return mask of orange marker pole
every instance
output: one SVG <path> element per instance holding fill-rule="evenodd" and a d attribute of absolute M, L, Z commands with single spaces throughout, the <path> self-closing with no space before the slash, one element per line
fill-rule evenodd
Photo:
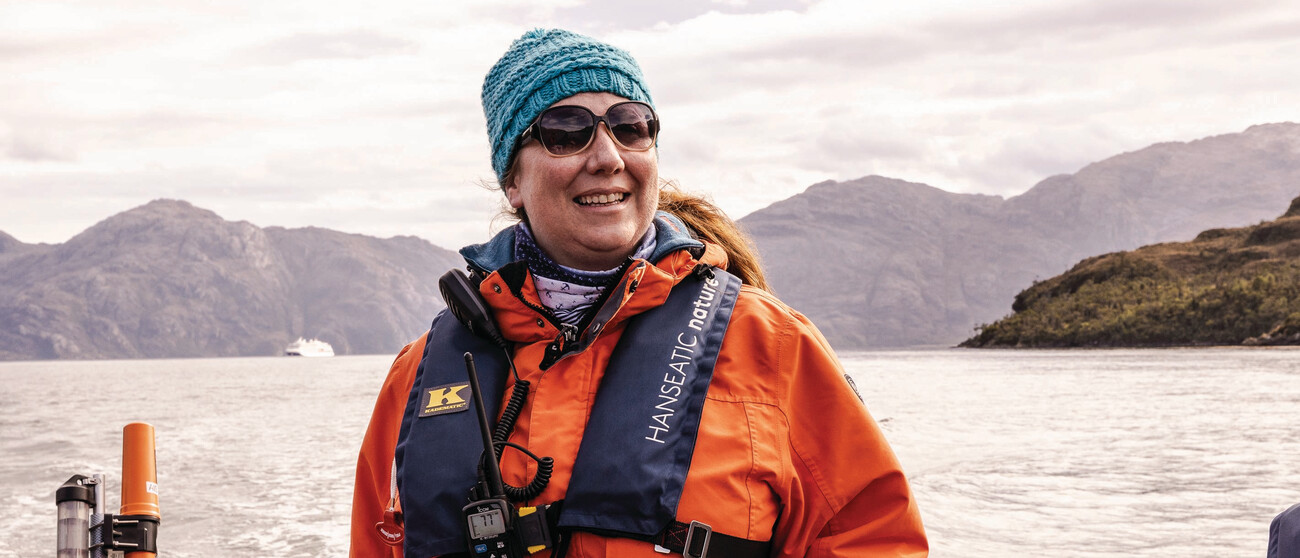
<path fill-rule="evenodd" d="M 146 423 L 130 423 L 124 427 L 123 436 L 122 493 L 119 518 L 127 519 L 121 516 L 136 516 L 145 523 L 152 523 L 155 527 L 160 519 L 156 465 L 155 433 L 153 427 Z M 125 558 L 156 558 L 156 552 L 128 552 Z M 156 541 L 156 530 L 152 535 Z"/>

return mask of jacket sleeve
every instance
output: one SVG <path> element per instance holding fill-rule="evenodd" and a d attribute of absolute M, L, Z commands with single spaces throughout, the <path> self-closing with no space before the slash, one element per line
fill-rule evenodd
<path fill-rule="evenodd" d="M 378 396 L 370 422 L 361 447 L 357 465 L 352 508 L 350 556 L 354 558 L 402 558 L 402 546 L 390 546 L 381 540 L 375 528 L 376 523 L 382 520 L 390 498 L 391 469 L 402 417 L 423 351 L 424 337 L 404 347 L 395 360 Z"/>
<path fill-rule="evenodd" d="M 785 411 L 790 431 L 790 456 L 793 472 L 784 500 L 787 504 L 776 530 L 777 553 L 781 556 L 834 557 L 927 557 L 928 545 L 919 512 L 897 459 L 878 426 L 845 378 L 843 369 L 825 339 L 805 317 L 794 312 L 795 324 L 786 331 L 779 359 L 790 383 L 785 387 Z"/>

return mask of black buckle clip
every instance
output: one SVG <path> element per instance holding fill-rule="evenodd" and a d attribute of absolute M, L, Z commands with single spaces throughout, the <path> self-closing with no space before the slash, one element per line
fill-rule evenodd
<path fill-rule="evenodd" d="M 517 528 L 520 539 L 528 553 L 532 554 L 553 547 L 553 538 L 549 524 L 548 511 L 549 506 L 539 506 L 535 507 L 522 507 L 518 509 Z"/>
<path fill-rule="evenodd" d="M 704 558 L 708 555 L 708 550 L 713 530 L 710 525 L 697 521 L 692 521 L 688 530 L 682 554 L 684 558 Z M 698 554 L 693 553 L 693 548 L 692 543 L 696 535 L 697 529 L 703 532 L 703 540 Z"/>

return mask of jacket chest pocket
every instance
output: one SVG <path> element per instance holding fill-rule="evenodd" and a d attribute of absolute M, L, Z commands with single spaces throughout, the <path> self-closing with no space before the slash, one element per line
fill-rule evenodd
<path fill-rule="evenodd" d="M 774 405 L 708 399 L 705 404 L 700 429 L 676 519 L 686 524 L 694 520 L 707 523 L 717 532 L 753 540 L 766 540 L 771 538 L 774 525 L 780 513 L 778 494 L 783 484 L 788 481 L 789 461 L 788 431 L 783 414 Z"/>

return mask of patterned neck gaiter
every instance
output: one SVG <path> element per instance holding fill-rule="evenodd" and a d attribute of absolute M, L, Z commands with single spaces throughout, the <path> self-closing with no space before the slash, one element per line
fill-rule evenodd
<path fill-rule="evenodd" d="M 584 271 L 557 264 L 538 247 L 527 224 L 521 222 L 516 226 L 515 259 L 525 261 L 536 285 L 542 304 L 554 313 L 564 324 L 577 325 L 594 305 L 606 288 L 618 279 L 619 268 L 601 271 Z M 643 237 L 632 257 L 646 259 L 653 253 L 656 243 L 653 226 Z"/>

